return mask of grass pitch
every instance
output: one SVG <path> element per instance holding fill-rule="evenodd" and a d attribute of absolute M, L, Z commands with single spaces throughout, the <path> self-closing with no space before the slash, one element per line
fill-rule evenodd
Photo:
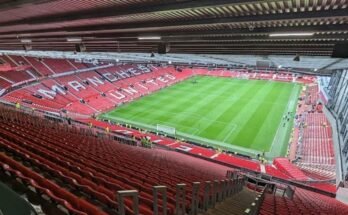
<path fill-rule="evenodd" d="M 174 127 L 180 137 L 206 144 L 234 150 L 242 153 L 251 154 L 259 152 L 269 152 L 269 157 L 281 156 L 285 154 L 293 120 L 283 120 L 283 115 L 295 110 L 299 93 L 301 88 L 300 84 L 257 80 L 247 80 L 199 76 L 187 80 L 119 107 L 112 111 L 102 115 L 102 117 L 116 121 L 132 124 L 140 127 L 154 130 L 158 124 Z"/>

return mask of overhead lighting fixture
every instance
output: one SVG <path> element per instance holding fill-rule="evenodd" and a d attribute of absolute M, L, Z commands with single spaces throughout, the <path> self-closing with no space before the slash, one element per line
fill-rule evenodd
<path fill-rule="evenodd" d="M 314 72 L 317 72 L 319 70 L 316 68 L 315 67 Z"/>
<path fill-rule="evenodd" d="M 138 40 L 160 40 L 161 38 L 161 36 L 140 36 L 139 35 Z"/>
<path fill-rule="evenodd" d="M 168 61 L 168 64 L 172 64 L 172 61 Z"/>
<path fill-rule="evenodd" d="M 82 39 L 80 38 L 67 38 L 67 42 L 82 42 Z"/>
<path fill-rule="evenodd" d="M 21 39 L 20 42 L 23 43 L 31 43 L 33 41 L 30 39 Z"/>
<path fill-rule="evenodd" d="M 17 38 L 26 37 L 30 37 L 33 35 L 31 33 L 28 33 L 24 34 L 20 34 L 16 36 Z"/>
<path fill-rule="evenodd" d="M 300 32 L 298 33 L 272 33 L 268 35 L 271 37 L 293 37 L 308 36 L 313 36 L 314 34 L 314 32 L 306 32 L 300 33 Z"/>
<path fill-rule="evenodd" d="M 278 65 L 278 69 L 281 69 L 282 67 L 282 65 Z"/>

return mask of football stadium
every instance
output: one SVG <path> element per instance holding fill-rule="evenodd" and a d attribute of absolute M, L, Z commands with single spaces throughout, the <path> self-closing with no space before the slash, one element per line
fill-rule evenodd
<path fill-rule="evenodd" d="M 0 0 L 0 215 L 255 215 L 307 215 L 311 214 L 344 215 L 348 213 L 348 0 L 272 0 L 262 1 L 240 0 L 130 0 L 126 1 L 68 0 Z"/>
<path fill-rule="evenodd" d="M 301 85 L 291 83 L 273 82 L 261 80 L 245 80 L 198 76 L 189 79 L 133 102 L 119 107 L 101 116 L 116 122 L 128 123 L 141 128 L 173 135 L 178 138 L 195 141 L 220 148 L 229 149 L 243 153 L 256 155 L 273 150 L 272 157 L 285 156 L 292 123 L 286 119 L 291 117 L 295 110 Z M 277 147 L 271 147 L 275 139 Z"/>

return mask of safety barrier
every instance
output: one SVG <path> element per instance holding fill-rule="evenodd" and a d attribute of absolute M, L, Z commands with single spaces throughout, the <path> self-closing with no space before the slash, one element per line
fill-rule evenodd
<path fill-rule="evenodd" d="M 231 179 L 220 180 L 216 180 L 212 183 L 211 181 L 207 181 L 203 183 L 197 182 L 192 182 L 191 205 L 186 204 L 187 194 L 187 184 L 176 184 L 176 194 L 175 198 L 176 202 L 175 209 L 175 215 L 183 215 L 188 214 L 193 215 L 197 215 L 201 212 L 207 211 L 210 208 L 214 208 L 217 203 L 221 202 L 230 197 L 236 194 L 242 190 L 245 183 L 245 178 L 237 175 L 237 178 Z M 153 186 L 153 214 L 156 215 L 160 214 L 167 215 L 167 186 Z M 119 204 L 118 209 L 119 215 L 126 215 L 125 211 L 124 198 L 131 197 L 133 201 L 133 211 L 135 215 L 139 215 L 139 192 L 136 190 L 126 190 L 122 191 L 118 191 L 116 196 Z M 203 187 L 203 196 L 200 196 L 200 191 Z M 159 196 L 160 194 L 162 198 L 160 206 Z M 161 213 L 158 208 L 162 208 L 163 210 Z"/>

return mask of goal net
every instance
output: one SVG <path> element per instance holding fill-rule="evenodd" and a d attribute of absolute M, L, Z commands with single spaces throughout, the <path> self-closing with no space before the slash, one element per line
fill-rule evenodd
<path fill-rule="evenodd" d="M 157 124 L 157 130 L 158 132 L 162 132 L 170 135 L 175 135 L 176 133 L 176 129 L 173 127 L 168 126 L 159 124 Z"/>

